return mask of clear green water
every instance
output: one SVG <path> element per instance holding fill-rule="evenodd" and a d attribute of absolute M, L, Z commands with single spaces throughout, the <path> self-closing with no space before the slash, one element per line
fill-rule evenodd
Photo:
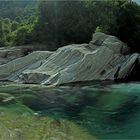
<path fill-rule="evenodd" d="M 5 96 L 10 96 L 14 97 L 14 100 L 9 101 L 5 103 L 2 102 L 2 98 L 8 98 L 0 94 L 1 100 L 0 107 L 8 107 L 15 105 L 12 109 L 16 108 L 15 111 L 23 110 L 23 112 L 32 112 L 35 116 L 40 117 L 48 117 L 54 120 L 65 120 L 71 122 L 77 126 L 81 128 L 87 133 L 92 136 L 96 137 L 96 139 L 140 139 L 140 83 L 122 83 L 118 84 L 95 83 L 83 84 L 75 86 L 64 86 L 53 88 L 49 88 L 37 86 L 13 85 L 0 85 L 0 93 L 9 93 Z M 18 104 L 23 105 L 27 108 L 25 109 L 17 109 Z M 76 138 L 76 140 L 84 140 L 86 138 L 82 139 L 80 136 L 79 139 Z M 79 133 L 84 133 L 82 131 L 78 132 Z"/>

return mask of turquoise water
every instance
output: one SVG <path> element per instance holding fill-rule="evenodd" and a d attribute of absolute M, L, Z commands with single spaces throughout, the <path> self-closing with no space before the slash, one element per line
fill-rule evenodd
<path fill-rule="evenodd" d="M 54 118 L 64 118 L 70 120 L 84 128 L 93 135 L 98 138 L 105 139 L 130 139 L 135 138 L 140 139 L 140 83 L 123 83 L 121 84 L 106 85 L 102 84 L 90 85 L 86 86 L 86 85 L 71 87 L 61 87 L 58 89 L 56 89 L 50 94 L 54 97 L 48 96 L 48 93 L 43 93 L 43 99 L 45 95 L 49 100 L 50 104 L 46 103 L 45 99 L 41 100 L 36 107 L 36 105 L 29 105 L 30 107 L 41 115 L 45 115 L 50 116 Z"/>
<path fill-rule="evenodd" d="M 20 94 L 14 89 L 14 95 L 17 96 L 18 100 L 22 101 L 22 103 L 31 109 L 39 116 L 48 116 L 55 119 L 65 119 L 73 122 L 81 127 L 86 131 L 98 139 L 140 139 L 140 83 L 112 83 L 114 84 L 106 83 L 92 83 L 88 84 L 84 84 L 72 86 L 64 86 L 53 88 L 34 89 L 29 87 L 25 89 L 20 88 Z M 0 89 L 1 91 L 6 89 Z M 24 97 L 23 93 L 24 91 Z"/>

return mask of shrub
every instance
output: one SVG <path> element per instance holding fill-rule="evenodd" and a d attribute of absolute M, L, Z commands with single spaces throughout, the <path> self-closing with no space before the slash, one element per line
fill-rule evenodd
<path fill-rule="evenodd" d="M 99 26 L 97 26 L 95 30 L 95 32 L 103 32 L 103 29 Z"/>

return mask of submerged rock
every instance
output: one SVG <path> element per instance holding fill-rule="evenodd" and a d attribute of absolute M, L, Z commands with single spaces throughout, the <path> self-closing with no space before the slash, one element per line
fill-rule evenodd
<path fill-rule="evenodd" d="M 15 101 L 15 97 L 10 95 L 11 94 L 5 93 L 0 93 L 0 105 L 12 103 L 16 102 Z"/>
<path fill-rule="evenodd" d="M 122 42 L 118 38 L 114 36 L 107 35 L 103 33 L 94 33 L 92 40 L 89 44 L 74 44 L 62 47 L 53 53 L 49 52 L 48 51 L 46 55 L 45 52 L 34 52 L 24 57 L 17 59 L 6 64 L 0 67 L 0 79 L 5 78 L 12 81 L 18 80 L 27 83 L 33 83 L 49 85 L 58 85 L 66 83 L 82 81 L 99 80 L 109 80 L 124 79 L 129 76 L 130 72 L 132 74 L 135 63 L 139 58 L 139 54 L 135 53 L 136 54 L 129 54 L 129 48 Z"/>

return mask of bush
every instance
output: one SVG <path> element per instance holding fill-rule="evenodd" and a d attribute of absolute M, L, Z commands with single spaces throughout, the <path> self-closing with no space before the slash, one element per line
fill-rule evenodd
<path fill-rule="evenodd" d="M 29 40 L 30 31 L 29 27 L 25 25 L 26 26 L 22 26 L 17 29 L 15 38 L 14 43 L 16 45 L 20 45 L 29 43 L 30 38 Z"/>
<path fill-rule="evenodd" d="M 95 32 L 103 32 L 103 29 L 99 26 L 97 26 L 95 30 Z"/>

